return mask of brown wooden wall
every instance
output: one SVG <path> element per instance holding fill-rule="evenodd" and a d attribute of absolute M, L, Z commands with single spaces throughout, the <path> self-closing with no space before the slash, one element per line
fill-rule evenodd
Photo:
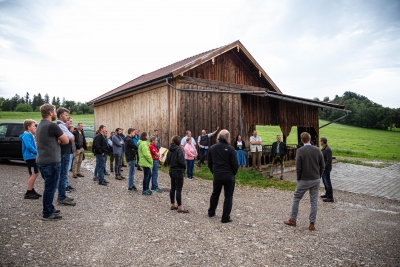
<path fill-rule="evenodd" d="M 164 83 L 162 83 L 131 93 L 94 105 L 95 126 L 96 130 L 101 124 L 106 125 L 109 134 L 118 127 L 123 128 L 126 136 L 128 128 L 132 127 L 147 132 L 151 135 L 154 129 L 158 129 L 162 142 L 162 146 L 168 147 L 170 138 L 170 133 L 177 132 L 176 122 L 177 120 L 177 112 L 179 105 L 179 92 L 171 88 Z"/>
<path fill-rule="evenodd" d="M 241 124 L 240 117 L 241 103 L 239 94 L 225 94 L 201 92 L 196 92 L 195 89 L 206 90 L 215 90 L 215 88 L 188 83 L 181 81 L 175 85 L 179 88 L 189 88 L 195 91 L 180 91 L 180 110 L 178 126 L 178 130 L 182 137 L 185 135 L 186 130 L 190 130 L 197 142 L 197 137 L 201 134 L 201 130 L 205 129 L 207 133 L 213 132 L 218 126 L 222 129 L 227 129 L 230 131 L 232 138 L 241 132 Z M 212 143 L 215 143 L 216 137 L 215 135 L 212 139 Z"/>
<path fill-rule="evenodd" d="M 313 106 L 273 98 L 250 95 L 242 95 L 242 104 L 245 130 L 249 136 L 255 128 L 256 125 L 280 125 L 283 135 L 287 136 L 291 133 L 291 129 L 293 126 L 312 127 L 316 130 L 317 134 L 319 134 L 318 130 L 319 126 L 318 115 L 318 108 Z M 297 134 L 296 132 L 291 134 Z"/>
<path fill-rule="evenodd" d="M 235 54 L 235 49 L 227 52 L 219 56 L 215 57 L 214 64 L 210 61 L 206 62 L 195 68 L 184 73 L 183 76 L 193 77 L 202 79 L 213 80 L 232 83 L 260 87 L 264 87 L 257 77 L 258 73 L 252 73 Z"/>

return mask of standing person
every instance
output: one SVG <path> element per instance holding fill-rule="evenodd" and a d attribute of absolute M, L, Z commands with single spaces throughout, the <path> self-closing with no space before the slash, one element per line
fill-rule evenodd
<path fill-rule="evenodd" d="M 183 175 L 186 168 L 186 164 L 183 152 L 181 148 L 180 149 L 181 137 L 176 135 L 172 137 L 171 142 L 165 163 L 165 165 L 170 166 L 169 173 L 171 181 L 170 199 L 171 205 L 170 210 L 176 210 L 181 213 L 189 213 L 189 211 L 183 207 L 181 198 L 184 179 Z M 177 206 L 175 203 L 175 194 L 176 198 Z"/>
<path fill-rule="evenodd" d="M 27 164 L 29 175 L 27 190 L 25 194 L 24 199 L 38 199 L 42 196 L 34 190 L 34 184 L 39 173 L 37 165 L 36 166 L 37 148 L 34 136 L 36 133 L 36 122 L 30 119 L 26 119 L 23 124 L 25 131 L 19 137 L 22 141 L 22 152 L 24 160 Z"/>
<path fill-rule="evenodd" d="M 121 128 L 116 128 L 115 133 L 112 137 L 112 141 L 113 145 L 112 145 L 114 157 L 115 159 L 115 179 L 120 180 L 124 179 L 125 178 L 121 176 L 122 156 L 123 150 L 123 140 L 121 140 L 120 135 L 122 132 Z"/>
<path fill-rule="evenodd" d="M 72 166 L 74 157 L 74 153 L 76 150 L 75 142 L 71 142 L 72 148 L 72 154 L 70 154 L 70 162 L 68 168 L 70 170 Z M 70 192 L 75 191 L 75 188 L 70 185 L 68 179 L 67 183 L 66 192 Z M 68 129 L 72 134 L 74 130 L 75 130 L 73 125 L 70 125 L 68 128 Z M 71 122 L 72 124 L 72 121 Z"/>
<path fill-rule="evenodd" d="M 189 130 L 186 131 L 186 136 L 183 138 L 181 140 L 180 146 L 183 151 L 184 151 L 184 148 L 187 142 L 187 138 L 190 138 L 192 143 L 192 144 L 196 144 L 195 140 L 191 135 L 191 131 Z"/>
<path fill-rule="evenodd" d="M 133 141 L 136 146 L 139 147 L 138 141 L 140 140 L 139 130 L 136 129 L 135 132 L 135 134 L 133 138 Z M 137 152 L 137 169 L 138 171 L 142 171 L 144 170 L 140 167 L 139 162 L 139 155 Z"/>
<path fill-rule="evenodd" d="M 156 146 L 157 144 L 157 138 L 156 136 L 152 136 L 150 139 L 150 143 L 149 148 L 153 162 L 153 165 L 151 173 L 151 184 L 152 182 L 151 190 L 160 193 L 164 192 L 159 188 L 158 183 L 158 178 L 159 158 L 159 151 Z"/>
<path fill-rule="evenodd" d="M 186 144 L 184 148 L 186 164 L 187 166 L 187 177 L 189 180 L 193 180 L 193 174 L 194 164 L 197 153 L 196 149 L 192 143 L 192 141 L 190 137 L 187 137 Z"/>
<path fill-rule="evenodd" d="M 321 138 L 320 139 L 320 145 L 322 146 L 322 150 L 321 150 L 324 160 L 325 164 L 325 168 L 323 173 L 322 176 L 322 180 L 324 184 L 325 190 L 325 194 L 321 195 L 321 198 L 324 198 L 322 202 L 334 202 L 333 195 L 333 191 L 330 177 L 330 173 L 332 168 L 332 151 L 330 147 L 328 146 L 327 142 L 328 142 L 327 138 L 323 137 Z"/>
<path fill-rule="evenodd" d="M 128 190 L 132 190 L 137 191 L 137 189 L 134 184 L 134 178 L 136 161 L 136 157 L 138 148 L 134 143 L 132 139 L 135 133 L 135 131 L 132 127 L 128 129 L 128 134 L 125 138 L 124 140 L 125 154 L 126 159 L 128 163 L 129 168 L 128 181 Z"/>
<path fill-rule="evenodd" d="M 157 141 L 156 145 L 155 145 L 158 150 L 159 151 L 161 147 L 161 139 L 159 135 L 159 132 L 156 128 L 153 133 L 154 134 L 150 136 L 150 140 L 153 136 L 155 136 Z"/>
<path fill-rule="evenodd" d="M 224 187 L 224 193 L 225 197 L 223 207 L 223 211 L 221 221 L 223 223 L 227 223 L 232 222 L 230 215 L 232 209 L 232 205 L 235 182 L 235 176 L 238 170 L 238 162 L 235 149 L 229 145 L 230 137 L 230 133 L 225 128 L 219 133 L 217 138 L 218 142 L 211 147 L 208 154 L 208 166 L 213 175 L 213 191 L 210 200 L 210 206 L 208 210 L 208 216 L 211 217 L 215 216 L 215 211 L 217 207 L 222 187 Z"/>
<path fill-rule="evenodd" d="M 110 149 L 106 138 L 107 134 L 106 130 L 106 126 L 102 125 L 100 125 L 99 129 L 99 133 L 94 139 L 93 146 L 93 150 L 96 156 L 96 163 L 98 182 L 99 185 L 107 186 L 108 185 L 108 181 L 104 178 L 105 168 L 106 168 L 107 154 L 110 153 Z"/>
<path fill-rule="evenodd" d="M 287 225 L 292 226 L 296 226 L 297 215 L 299 207 L 299 203 L 306 191 L 309 190 L 311 208 L 309 218 L 310 221 L 309 230 L 315 230 L 315 226 L 318 204 L 318 193 L 320 182 L 320 178 L 325 168 L 325 165 L 321 151 L 316 147 L 312 146 L 310 143 L 310 134 L 304 131 L 301 135 L 301 139 L 304 145 L 304 146 L 297 150 L 296 159 L 297 186 L 293 198 L 291 215 L 290 219 L 283 222 Z"/>
<path fill-rule="evenodd" d="M 127 165 L 125 165 L 125 148 L 124 144 L 125 136 L 123 132 L 125 131 L 123 130 L 125 129 L 121 128 L 121 134 L 119 136 L 123 143 L 122 142 L 123 146 L 123 150 L 121 162 L 121 167 L 127 167 Z"/>
<path fill-rule="evenodd" d="M 114 172 L 114 159 L 115 161 L 114 157 L 114 154 L 112 153 L 110 153 L 110 172 Z M 109 146 L 112 151 L 112 137 L 115 133 L 116 132 L 111 132 L 111 133 L 108 139 L 107 140 Z"/>
<path fill-rule="evenodd" d="M 233 147 L 235 148 L 238 161 L 238 164 L 239 168 L 243 169 L 244 166 L 246 166 L 246 156 L 244 151 L 245 149 L 245 143 L 242 139 L 241 135 L 239 134 L 236 138 L 236 140 Z"/>
<path fill-rule="evenodd" d="M 272 167 L 270 173 L 269 178 L 272 178 L 273 176 L 274 171 L 276 167 L 277 163 L 280 163 L 280 169 L 281 171 L 280 180 L 283 180 L 284 166 L 284 158 L 287 153 L 287 147 L 285 143 L 281 141 L 281 136 L 277 135 L 276 139 L 277 141 L 272 144 L 271 154 L 272 156 Z"/>
<path fill-rule="evenodd" d="M 257 131 L 255 130 L 254 129 L 253 134 L 250 138 L 250 148 L 252 156 L 252 169 L 250 170 L 257 170 L 261 172 L 261 165 L 262 145 L 262 141 L 261 137 L 257 136 Z M 256 161 L 257 163 L 257 169 L 256 166 Z"/>
<path fill-rule="evenodd" d="M 81 164 L 83 159 L 84 153 L 84 152 L 87 148 L 86 140 L 85 137 L 83 129 L 83 125 L 82 123 L 78 123 L 77 125 L 77 129 L 73 132 L 73 134 L 75 138 L 75 143 L 76 149 L 74 155 L 73 173 L 73 177 L 84 177 L 84 176 L 81 172 Z"/>
<path fill-rule="evenodd" d="M 56 118 L 56 114 L 55 107 L 50 104 L 43 104 L 40 108 L 42 119 L 37 127 L 36 134 L 38 150 L 36 162 L 40 172 L 44 180 L 43 205 L 43 215 L 42 220 L 47 221 L 54 221 L 61 220 L 62 216 L 57 215 L 60 211 L 55 209 L 52 203 L 53 201 L 55 192 L 57 188 L 60 176 L 61 166 L 61 151 L 60 144 L 69 144 L 69 139 L 56 124 L 52 123 Z"/>
<path fill-rule="evenodd" d="M 208 151 L 209 139 L 211 137 L 219 130 L 219 125 L 216 130 L 214 132 L 206 134 L 206 130 L 204 130 L 203 128 L 202 133 L 198 138 L 199 152 L 200 160 L 198 164 L 199 168 L 201 165 L 202 164 L 204 164 L 204 160 L 206 156 Z M 195 145 L 194 142 L 193 145 Z"/>
<path fill-rule="evenodd" d="M 61 107 L 57 109 L 57 124 L 64 134 L 68 137 L 69 141 L 66 145 L 60 145 L 61 151 L 61 169 L 59 182 L 58 187 L 58 195 L 57 202 L 60 204 L 70 206 L 75 206 L 76 204 L 73 199 L 66 196 L 66 190 L 69 183 L 68 180 L 68 173 L 69 169 L 68 169 L 71 157 L 72 151 L 72 143 L 75 139 L 73 134 L 69 131 L 67 127 L 68 127 L 67 123 L 69 119 L 69 110 L 65 108 Z"/>
<path fill-rule="evenodd" d="M 144 176 L 143 179 L 143 188 L 142 195 L 152 195 L 152 191 L 150 190 L 149 189 L 149 185 L 151 177 L 151 171 L 153 167 L 153 162 L 150 151 L 149 146 L 150 144 L 148 140 L 149 138 L 147 132 L 142 132 L 140 138 L 138 142 L 139 148 L 138 146 L 139 164 L 143 169 Z"/>

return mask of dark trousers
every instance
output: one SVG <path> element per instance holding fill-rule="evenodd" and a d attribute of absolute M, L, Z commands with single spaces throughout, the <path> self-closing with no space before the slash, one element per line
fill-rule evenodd
<path fill-rule="evenodd" d="M 182 191 L 184 178 L 183 177 L 183 172 L 181 171 L 170 171 L 169 173 L 171 181 L 170 199 L 171 203 L 175 203 L 175 194 L 177 203 L 179 206 L 182 205 L 181 194 Z"/>
<path fill-rule="evenodd" d="M 331 169 L 325 169 L 322 175 L 322 179 L 326 192 L 327 199 L 328 198 L 332 198 L 333 200 L 333 191 L 330 176 Z"/>
<path fill-rule="evenodd" d="M 115 167 L 114 172 L 115 170 L 115 176 L 120 176 L 121 174 L 122 158 L 122 154 L 114 154 L 115 164 L 114 169 Z"/>
<path fill-rule="evenodd" d="M 114 162 L 114 155 L 112 152 L 110 155 L 110 172 L 114 172 L 114 166 L 113 168 Z"/>
<path fill-rule="evenodd" d="M 209 148 L 205 149 L 207 148 L 201 148 L 201 146 L 199 150 L 200 154 L 199 152 L 200 156 L 200 164 L 204 164 L 204 160 L 207 155 L 208 149 Z"/>
<path fill-rule="evenodd" d="M 224 187 L 224 194 L 225 200 L 224 198 L 223 211 L 221 221 L 227 221 L 230 219 L 230 215 L 232 208 L 233 195 L 234 191 L 235 183 L 235 176 L 229 176 L 227 177 L 221 178 L 217 178 L 217 180 L 214 176 L 213 185 L 213 191 L 210 200 L 210 206 L 208 212 L 209 216 L 211 216 L 215 215 L 215 211 L 218 205 L 218 203 L 222 187 Z"/>

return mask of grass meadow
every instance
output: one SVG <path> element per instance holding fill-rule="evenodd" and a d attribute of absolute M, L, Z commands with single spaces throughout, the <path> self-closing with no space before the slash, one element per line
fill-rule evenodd
<path fill-rule="evenodd" d="M 0 123 L 7 122 L 22 122 L 26 119 L 32 119 L 39 123 L 41 119 L 41 116 L 40 112 L 6 112 L 0 111 Z M 94 132 L 93 133 L 94 121 L 94 115 L 92 114 L 80 114 L 82 115 L 71 114 L 71 116 L 73 120 L 73 125 L 75 125 L 79 122 L 80 122 L 84 124 L 84 128 L 85 134 L 87 138 L 93 138 Z"/>

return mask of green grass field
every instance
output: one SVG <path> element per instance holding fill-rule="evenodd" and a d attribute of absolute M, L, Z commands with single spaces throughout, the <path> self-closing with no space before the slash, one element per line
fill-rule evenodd
<path fill-rule="evenodd" d="M 396 131 L 387 131 L 361 128 L 334 123 L 321 129 L 320 130 L 320 137 L 324 136 L 328 139 L 328 143 L 332 150 L 334 156 L 356 158 L 376 160 L 400 161 L 400 132 Z M 257 126 L 258 135 L 263 139 L 263 144 L 272 144 L 275 140 L 277 134 L 281 134 L 280 126 Z M 290 134 L 287 139 L 287 144 L 297 144 L 297 127 L 293 127 Z M 329 122 L 320 119 L 320 126 Z"/>
<path fill-rule="evenodd" d="M 41 120 L 41 116 L 40 112 L 6 112 L 0 111 L 0 123 L 5 122 L 22 122 L 26 119 L 32 119 L 38 122 Z M 92 114 L 85 114 L 79 115 L 71 114 L 71 116 L 73 120 L 73 125 L 75 125 L 79 122 L 83 123 L 84 125 L 84 129 L 86 137 L 91 138 L 93 138 L 94 132 L 93 133 L 94 121 L 94 115 Z"/>

